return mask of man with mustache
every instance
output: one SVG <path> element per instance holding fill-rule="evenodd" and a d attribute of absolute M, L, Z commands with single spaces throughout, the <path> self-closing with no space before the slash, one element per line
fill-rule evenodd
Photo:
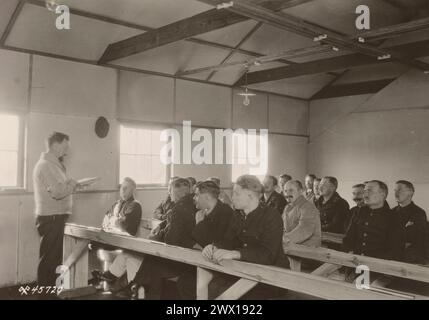
<path fill-rule="evenodd" d="M 283 248 L 286 248 L 290 244 L 298 244 L 313 247 L 321 247 L 321 231 L 320 216 L 319 212 L 312 201 L 306 199 L 303 193 L 303 187 L 300 181 L 292 180 L 287 182 L 284 188 L 284 193 L 289 202 L 284 211 L 282 216 L 284 224 L 283 243 Z M 301 260 L 289 258 L 291 270 L 297 270 L 297 262 Z"/>

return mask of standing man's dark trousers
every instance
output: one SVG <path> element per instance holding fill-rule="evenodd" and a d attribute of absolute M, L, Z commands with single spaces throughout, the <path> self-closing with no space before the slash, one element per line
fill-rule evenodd
<path fill-rule="evenodd" d="M 62 264 L 63 246 L 63 242 L 65 223 L 69 215 L 52 215 L 50 216 L 37 216 L 36 221 L 36 225 L 38 232 L 41 237 L 40 241 L 39 262 L 37 273 L 38 286 L 55 286 L 57 276 L 55 271 L 58 266 Z"/>

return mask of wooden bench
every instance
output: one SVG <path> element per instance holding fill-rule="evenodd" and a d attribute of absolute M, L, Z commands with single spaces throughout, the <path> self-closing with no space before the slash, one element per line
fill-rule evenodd
<path fill-rule="evenodd" d="M 333 233 L 327 232 L 322 232 L 322 243 L 327 244 L 336 244 L 341 245 L 345 236 L 344 234 Z"/>
<path fill-rule="evenodd" d="M 111 245 L 120 248 L 144 254 L 148 254 L 192 265 L 197 268 L 197 285 L 196 289 L 197 299 L 208 299 L 208 285 L 213 276 L 213 271 L 219 272 L 238 277 L 240 279 L 216 299 L 238 299 L 259 283 L 263 283 L 282 288 L 325 299 L 423 299 L 428 298 L 411 294 L 399 295 L 395 292 L 358 289 L 353 284 L 329 279 L 323 276 L 323 272 L 314 274 L 309 274 L 271 266 L 260 265 L 238 261 L 229 260 L 223 261 L 221 265 L 215 264 L 204 259 L 199 251 L 173 246 L 145 239 L 107 233 L 95 228 L 71 224 L 67 224 L 65 229 L 64 250 L 64 262 L 70 267 L 69 271 L 65 276 L 64 285 L 65 289 L 80 288 L 88 286 L 88 252 L 87 247 L 90 240 Z M 429 279 L 429 269 L 425 270 L 417 269 L 412 265 L 402 264 L 396 268 L 387 268 L 388 272 L 420 280 Z M 358 263 L 370 262 L 372 266 L 381 269 L 381 262 L 371 261 L 366 258 L 356 261 L 347 256 L 337 257 L 330 252 L 323 254 L 319 252 L 318 258 L 337 264 L 354 266 Z M 308 256 L 304 248 L 291 248 L 289 255 L 297 257 Z"/>

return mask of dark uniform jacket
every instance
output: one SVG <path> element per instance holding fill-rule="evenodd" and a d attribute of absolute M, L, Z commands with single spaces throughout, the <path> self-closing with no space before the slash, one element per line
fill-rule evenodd
<path fill-rule="evenodd" d="M 267 206 L 276 209 L 280 215 L 282 214 L 287 203 L 286 200 L 283 195 L 275 191 L 273 191 L 270 196 L 266 202 L 264 196 L 261 197 L 261 203 L 265 204 Z"/>
<path fill-rule="evenodd" d="M 320 213 L 321 222 L 321 226 L 322 232 L 343 233 L 346 231 L 344 227 L 345 221 L 349 215 L 349 205 L 347 201 L 340 197 L 336 191 L 331 198 L 325 203 L 323 203 L 324 200 L 322 195 L 315 203 L 315 204 Z"/>
<path fill-rule="evenodd" d="M 127 232 L 131 235 L 136 236 L 141 221 L 142 213 L 142 209 L 140 203 L 132 197 L 126 201 L 120 200 L 116 201 L 106 214 L 103 223 L 103 228 L 106 223 L 106 227 L 109 223 L 109 220 L 113 218 L 115 214 L 121 231 Z"/>
<path fill-rule="evenodd" d="M 398 206 L 392 209 L 392 210 L 395 215 L 395 238 L 398 242 L 398 251 L 395 260 L 397 260 L 409 263 L 425 264 L 426 245 L 427 219 L 425 211 L 412 202 L 410 204 L 404 207 Z"/>
<path fill-rule="evenodd" d="M 169 211 L 165 214 L 165 218 L 159 226 L 159 230 L 155 236 L 150 238 L 159 241 L 164 242 L 167 244 L 189 248 L 193 248 L 195 241 L 192 236 L 192 232 L 195 226 L 195 214 L 197 210 L 195 206 L 191 195 L 189 194 L 184 197 L 175 203 Z"/>
<path fill-rule="evenodd" d="M 192 236 L 196 242 L 203 248 L 208 245 L 222 240 L 230 223 L 232 217 L 234 213 L 233 209 L 228 205 L 219 200 L 218 200 L 216 205 L 210 213 L 200 222 L 196 225 L 192 232 Z"/>
<path fill-rule="evenodd" d="M 386 201 L 384 207 L 377 209 L 372 209 L 366 206 L 361 207 L 357 213 L 353 218 L 350 227 L 343 240 L 343 248 L 346 252 L 351 251 L 355 254 L 367 256 L 384 259 L 392 259 L 395 252 L 394 230 L 393 228 L 395 221 L 394 217 Z"/>
<path fill-rule="evenodd" d="M 162 201 L 159 205 L 155 210 L 153 216 L 156 219 L 160 220 L 164 220 L 166 216 L 165 216 L 168 211 L 173 207 L 174 203 L 171 199 L 171 197 L 169 196 L 165 199 L 167 200 Z"/>
<path fill-rule="evenodd" d="M 246 216 L 241 210 L 236 210 L 233 215 L 229 226 L 223 239 L 214 244 L 219 248 L 230 250 L 238 250 L 241 254 L 241 260 L 259 264 L 271 265 L 281 263 L 283 258 L 282 242 L 283 228 L 283 222 L 280 214 L 273 208 L 260 204 L 257 208 Z"/>
<path fill-rule="evenodd" d="M 347 232 L 350 226 L 351 222 L 353 218 L 358 212 L 360 208 L 359 206 L 355 206 L 350 209 L 349 214 L 345 220 L 344 223 L 345 233 Z"/>

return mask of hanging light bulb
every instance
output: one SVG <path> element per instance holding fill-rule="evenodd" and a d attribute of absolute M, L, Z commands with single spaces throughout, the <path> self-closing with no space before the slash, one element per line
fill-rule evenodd
<path fill-rule="evenodd" d="M 250 100 L 247 94 L 244 98 L 243 103 L 244 106 L 249 106 L 250 104 Z"/>
<path fill-rule="evenodd" d="M 244 106 L 248 106 L 250 105 L 250 101 L 249 97 L 251 96 L 255 96 L 257 94 L 250 93 L 248 92 L 247 79 L 248 67 L 246 67 L 245 80 L 245 91 L 238 94 L 238 95 L 243 96 L 244 96 L 243 104 Z"/>

